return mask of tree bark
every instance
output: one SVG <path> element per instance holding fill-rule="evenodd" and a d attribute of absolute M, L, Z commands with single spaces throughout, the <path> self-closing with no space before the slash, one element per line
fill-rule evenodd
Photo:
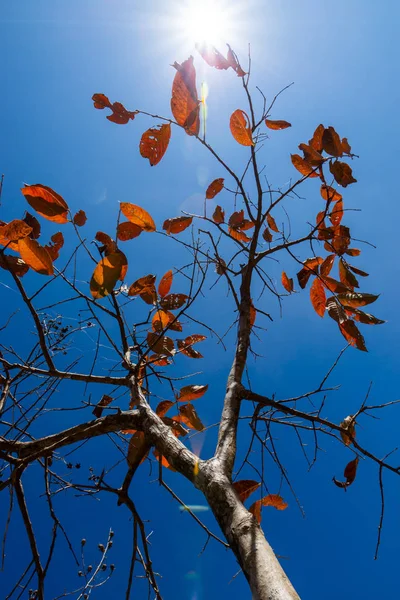
<path fill-rule="evenodd" d="M 239 499 L 231 483 L 214 459 L 203 465 L 200 476 L 199 486 L 205 495 L 210 507 L 239 563 L 250 587 L 253 600 L 301 600 L 293 587 L 278 561 L 262 530 L 251 513 L 247 510 Z"/>

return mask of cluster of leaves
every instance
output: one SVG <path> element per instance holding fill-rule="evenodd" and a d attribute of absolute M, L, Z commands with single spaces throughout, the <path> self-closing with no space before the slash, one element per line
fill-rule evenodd
<path fill-rule="evenodd" d="M 298 285 L 304 290 L 310 278 L 314 277 L 310 290 L 310 299 L 315 312 L 322 318 L 326 312 L 338 325 L 341 333 L 350 344 L 363 351 L 367 351 L 364 339 L 354 322 L 372 325 L 381 324 L 385 322 L 359 309 L 377 300 L 377 295 L 355 292 L 355 288 L 360 288 L 356 276 L 367 277 L 368 273 L 350 264 L 344 256 L 357 257 L 361 252 L 358 248 L 350 248 L 351 240 L 350 228 L 342 224 L 344 207 L 342 194 L 326 183 L 324 168 L 325 163 L 329 163 L 329 168 L 337 183 L 343 187 L 355 182 L 350 165 L 337 159 L 344 156 L 352 157 L 351 148 L 346 138 L 341 139 L 333 127 L 326 128 L 321 124 L 317 128 L 308 144 L 299 144 L 304 156 L 292 155 L 292 163 L 300 173 L 306 177 L 320 178 L 321 182 L 320 193 L 325 203 L 324 209 L 317 214 L 316 221 L 317 239 L 324 243 L 324 248 L 328 254 L 326 257 L 317 256 L 304 260 L 302 269 L 297 273 Z M 282 286 L 291 294 L 294 290 L 293 279 L 282 272 Z M 331 272 L 335 262 L 337 263 L 339 280 L 332 277 Z M 325 222 L 328 217 L 330 225 Z"/>
<path fill-rule="evenodd" d="M 278 510 L 285 510 L 288 505 L 279 494 L 269 494 L 254 502 L 249 508 L 249 511 L 256 519 L 258 523 L 261 523 L 262 515 L 261 516 L 262 507 L 269 506 L 276 508 Z M 241 480 L 234 483 L 233 486 L 242 503 L 246 501 L 252 493 L 256 491 L 261 485 L 259 482 L 251 480 Z"/>
<path fill-rule="evenodd" d="M 11 271 L 19 277 L 24 276 L 30 268 L 40 274 L 52 276 L 54 272 L 53 263 L 59 256 L 59 252 L 64 244 L 64 238 L 62 232 L 58 232 L 52 235 L 49 243 L 43 246 L 37 241 L 41 234 L 41 225 L 36 217 L 27 212 L 22 219 L 15 219 L 8 223 L 0 222 L 0 243 L 5 249 L 15 252 L 18 256 L 6 254 L 4 250 L 0 253 L 0 267 Z M 26 185 L 21 191 L 28 203 L 40 216 L 58 224 L 64 224 L 71 222 L 76 226 L 83 226 L 87 220 L 84 211 L 80 210 L 72 217 L 68 205 L 62 197 L 49 187 L 39 184 L 35 185 Z"/>

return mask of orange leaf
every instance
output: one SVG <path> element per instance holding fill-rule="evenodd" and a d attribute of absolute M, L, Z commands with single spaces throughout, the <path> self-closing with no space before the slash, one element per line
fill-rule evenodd
<path fill-rule="evenodd" d="M 246 235 L 245 233 L 239 230 L 229 227 L 228 232 L 231 237 L 238 241 L 241 241 L 247 243 L 251 241 L 251 238 L 247 236 Z"/>
<path fill-rule="evenodd" d="M 268 128 L 272 130 L 282 130 L 291 127 L 291 123 L 288 122 L 284 120 L 273 120 L 265 119 L 265 123 Z"/>
<path fill-rule="evenodd" d="M 139 148 L 140 149 L 140 153 L 144 158 L 148 158 L 151 166 L 157 165 L 163 157 L 167 149 L 170 140 L 171 132 L 171 127 L 169 123 L 152 128 L 149 129 L 142 135 Z"/>
<path fill-rule="evenodd" d="M 215 197 L 218 193 L 220 193 L 224 186 L 224 178 L 218 178 L 211 182 L 208 187 L 206 191 L 206 199 L 211 199 Z"/>
<path fill-rule="evenodd" d="M 176 320 L 174 315 L 171 312 L 162 310 L 157 310 L 153 317 L 152 322 L 152 327 L 154 332 L 160 332 L 168 327 L 175 331 L 182 331 L 182 327 L 178 320 Z"/>
<path fill-rule="evenodd" d="M 69 209 L 67 204 L 62 197 L 49 187 L 39 184 L 28 185 L 21 189 L 22 194 L 23 194 L 28 202 L 37 213 L 51 221 L 63 224 L 68 222 L 68 213 Z"/>
<path fill-rule="evenodd" d="M 175 398 L 180 402 L 186 402 L 197 399 L 203 396 L 207 391 L 209 385 L 189 385 L 181 388 L 177 397 Z"/>
<path fill-rule="evenodd" d="M 340 331 L 345 339 L 354 347 L 362 351 L 368 352 L 367 350 L 364 339 L 357 327 L 353 321 L 349 319 L 339 324 Z"/>
<path fill-rule="evenodd" d="M 196 44 L 196 48 L 205 61 L 208 65 L 215 68 L 219 70 L 227 70 L 231 66 L 227 59 L 213 46 L 204 42 L 200 44 Z"/>
<path fill-rule="evenodd" d="M 162 454 L 161 456 L 157 449 L 156 448 L 153 452 L 153 454 L 159 463 L 160 461 L 162 465 L 162 466 L 174 472 L 177 470 L 168 462 L 168 461 Z"/>
<path fill-rule="evenodd" d="M 330 162 L 330 170 L 334 177 L 337 183 L 343 187 L 346 187 L 351 184 L 358 181 L 353 177 L 351 167 L 346 163 L 340 161 Z"/>
<path fill-rule="evenodd" d="M 294 286 L 293 285 L 293 280 L 291 277 L 290 280 L 285 272 L 282 272 L 281 279 L 282 284 L 285 289 L 288 293 L 292 293 L 293 291 Z"/>
<path fill-rule="evenodd" d="M 339 225 L 343 217 L 343 201 L 339 199 L 333 207 L 329 217 L 333 226 L 336 227 Z"/>
<path fill-rule="evenodd" d="M 188 403 L 181 406 L 179 406 L 179 411 L 181 419 L 187 426 L 198 431 L 204 431 L 204 426 L 199 418 L 195 409 L 192 404 Z"/>
<path fill-rule="evenodd" d="M 354 287 L 359 287 L 359 284 L 356 278 L 353 274 L 348 267 L 347 263 L 341 258 L 339 261 L 339 275 L 341 282 L 349 288 L 354 290 Z"/>
<path fill-rule="evenodd" d="M 79 210 L 74 216 L 73 219 L 73 223 L 77 226 L 81 227 L 84 226 L 87 220 L 87 217 L 84 211 L 83 210 Z"/>
<path fill-rule="evenodd" d="M 247 114 L 243 111 L 237 108 L 232 114 L 230 118 L 230 129 L 233 136 L 236 141 L 240 144 L 244 146 L 254 146 L 249 118 Z"/>
<path fill-rule="evenodd" d="M 137 237 L 141 234 L 143 230 L 140 226 L 129 221 L 125 222 L 118 223 L 117 230 L 117 238 L 121 241 L 127 241 L 133 239 Z"/>
<path fill-rule="evenodd" d="M 376 301 L 380 296 L 366 293 L 354 293 L 348 292 L 350 293 L 340 293 L 338 297 L 339 301 L 346 307 L 355 308 L 365 306 Z"/>
<path fill-rule="evenodd" d="M 126 271 L 127 263 L 126 256 L 120 251 L 108 254 L 100 260 L 93 273 L 90 284 L 90 290 L 93 298 L 97 299 L 105 297 L 112 292 L 118 280 L 121 279 Z"/>
<path fill-rule="evenodd" d="M 269 243 L 271 242 L 273 238 L 272 235 L 267 227 L 266 227 L 262 235 L 264 240 L 268 242 Z"/>
<path fill-rule="evenodd" d="M 276 224 L 275 220 L 269 212 L 267 215 L 267 221 L 268 225 L 271 230 L 276 232 L 279 233 L 279 230 Z"/>
<path fill-rule="evenodd" d="M 233 483 L 233 486 L 240 499 L 243 504 L 247 498 L 255 491 L 260 487 L 261 483 L 251 480 L 242 480 Z"/>
<path fill-rule="evenodd" d="M 172 113 L 177 123 L 184 128 L 189 135 L 198 135 L 200 126 L 199 111 L 199 101 L 197 96 L 196 83 L 196 73 L 193 64 L 193 57 L 191 56 L 181 64 L 175 62 L 173 66 L 177 71 L 173 81 L 172 91 L 171 106 Z"/>
<path fill-rule="evenodd" d="M 310 289 L 310 298 L 314 309 L 319 316 L 323 317 L 325 312 L 326 298 L 324 286 L 320 279 L 316 278 L 315 279 Z"/>
<path fill-rule="evenodd" d="M 172 270 L 168 270 L 163 276 L 160 281 L 158 288 L 158 292 L 159 294 L 162 298 L 168 294 L 170 290 L 172 284 L 173 278 L 173 274 Z"/>
<path fill-rule="evenodd" d="M 55 261 L 59 256 L 59 250 L 63 247 L 64 243 L 64 238 L 62 232 L 57 232 L 51 236 L 51 242 L 45 245 L 45 248 L 48 252 L 52 260 Z"/>
<path fill-rule="evenodd" d="M 249 315 L 250 328 L 252 328 L 254 325 L 256 319 L 257 313 L 257 311 L 254 306 L 251 300 Z"/>
<path fill-rule="evenodd" d="M 152 218 L 147 211 L 140 207 L 131 203 L 121 202 L 120 207 L 121 211 L 128 220 L 132 223 L 139 226 L 145 231 L 152 232 L 156 231 L 156 227 L 154 222 Z"/>
<path fill-rule="evenodd" d="M 45 275 L 53 275 L 53 267 L 52 260 L 47 250 L 39 244 L 36 240 L 27 237 L 18 240 L 18 247 L 22 260 L 34 270 L 39 273 Z"/>
<path fill-rule="evenodd" d="M 192 217 L 187 217 L 183 216 L 181 217 L 177 217 L 165 220 L 163 224 L 163 228 L 169 236 L 172 232 L 172 234 L 176 234 L 181 232 L 188 228 L 191 224 L 193 219 Z"/>
<path fill-rule="evenodd" d="M 319 152 L 318 152 L 311 146 L 301 143 L 298 148 L 303 151 L 305 161 L 313 167 L 323 165 L 324 159 Z"/>
<path fill-rule="evenodd" d="M 261 499 L 253 503 L 249 510 L 254 516 L 259 524 L 261 521 L 261 512 L 262 506 L 272 506 L 278 510 L 285 510 L 288 506 L 286 502 L 284 501 L 282 497 L 276 494 L 270 494 Z"/>
<path fill-rule="evenodd" d="M 309 145 L 315 150 L 320 153 L 321 153 L 323 149 L 322 144 L 322 137 L 325 129 L 323 125 L 321 123 L 316 129 L 310 141 L 309 139 Z"/>
<path fill-rule="evenodd" d="M 215 210 L 213 214 L 213 220 L 216 224 L 220 224 L 224 223 L 225 215 L 225 211 L 223 211 L 221 207 L 218 205 L 215 209 Z"/>
<path fill-rule="evenodd" d="M 320 273 L 322 277 L 327 277 L 329 274 L 333 266 L 335 258 L 335 254 L 331 254 L 326 257 L 324 261 L 321 265 L 320 268 Z"/>
<path fill-rule="evenodd" d="M 16 219 L 5 225 L 1 226 L 0 231 L 0 237 L 4 238 L 5 242 L 10 241 L 17 241 L 26 237 L 30 235 L 32 231 L 32 227 L 28 225 L 25 221 Z"/>
<path fill-rule="evenodd" d="M 332 187 L 322 183 L 321 187 L 320 192 L 323 199 L 327 201 L 334 201 L 334 202 L 342 200 L 342 195 L 339 193 L 333 188 Z"/>
<path fill-rule="evenodd" d="M 313 167 L 303 159 L 300 155 L 295 154 L 291 156 L 291 160 L 293 165 L 303 176 L 307 176 L 311 178 L 315 177 L 319 177 L 319 173 L 315 172 Z"/>

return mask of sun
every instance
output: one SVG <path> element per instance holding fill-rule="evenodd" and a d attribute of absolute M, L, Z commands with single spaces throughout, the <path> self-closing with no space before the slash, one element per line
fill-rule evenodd
<path fill-rule="evenodd" d="M 231 40 L 234 33 L 234 23 L 232 7 L 227 0 L 186 0 L 180 4 L 181 6 L 178 26 L 181 34 L 192 44 L 203 43 L 219 46 Z"/>

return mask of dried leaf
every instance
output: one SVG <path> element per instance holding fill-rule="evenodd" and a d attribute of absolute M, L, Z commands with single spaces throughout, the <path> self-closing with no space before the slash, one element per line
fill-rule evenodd
<path fill-rule="evenodd" d="M 30 205 L 40 215 L 51 221 L 63 224 L 68 222 L 68 213 L 69 209 L 67 204 L 62 197 L 49 187 L 39 184 L 27 185 L 20 190 Z"/>
<path fill-rule="evenodd" d="M 105 95 L 100 93 L 95 93 L 92 97 L 93 102 L 96 109 L 100 109 L 109 108 L 112 110 L 112 114 L 106 117 L 108 120 L 117 124 L 127 124 L 129 121 L 134 119 L 137 113 L 136 111 L 127 111 L 121 103 L 117 102 L 111 103 Z"/>
<path fill-rule="evenodd" d="M 354 482 L 356 475 L 359 458 L 357 457 L 348 463 L 344 471 L 344 475 L 346 478 L 345 482 L 338 481 L 334 476 L 333 480 L 338 487 L 345 489 Z"/>
<path fill-rule="evenodd" d="M 335 227 L 339 226 L 341 221 L 343 217 L 343 204 L 342 200 L 338 200 L 332 209 L 332 210 L 329 217 L 333 226 Z"/>
<path fill-rule="evenodd" d="M 51 236 L 51 240 L 50 243 L 45 245 L 45 248 L 49 254 L 53 262 L 59 257 L 59 250 L 63 247 L 64 243 L 64 238 L 62 232 L 57 232 Z"/>
<path fill-rule="evenodd" d="M 378 299 L 379 295 L 375 295 L 366 293 L 353 293 L 349 292 L 349 293 L 338 294 L 338 300 L 346 307 L 354 308 L 358 308 L 370 304 L 374 302 Z"/>
<path fill-rule="evenodd" d="M 325 128 L 322 137 L 322 142 L 323 150 L 332 156 L 336 157 L 340 157 L 343 155 L 343 151 L 341 141 L 339 136 L 333 127 L 330 127 L 326 129 Z"/>
<path fill-rule="evenodd" d="M 120 280 L 126 272 L 127 262 L 126 256 L 120 251 L 111 253 L 101 259 L 95 269 L 90 282 L 90 289 L 92 297 L 96 299 L 103 298 L 112 292 L 118 280 Z"/>
<path fill-rule="evenodd" d="M 188 228 L 191 224 L 193 219 L 192 217 L 181 216 L 183 217 L 177 217 L 165 220 L 163 224 L 163 230 L 165 230 L 168 235 L 172 234 L 176 234 L 181 232 Z"/>
<path fill-rule="evenodd" d="M 336 299 L 335 297 L 329 297 L 326 302 L 326 308 L 329 316 L 339 324 L 344 323 L 348 318 L 345 311 L 341 305 Z"/>
<path fill-rule="evenodd" d="M 288 122 L 284 120 L 275 120 L 265 119 L 265 123 L 268 128 L 272 130 L 282 130 L 291 127 L 291 123 Z"/>
<path fill-rule="evenodd" d="M 332 187 L 325 184 L 321 184 L 321 190 L 320 190 L 322 198 L 328 202 L 334 201 L 332 202 L 334 202 L 342 200 L 342 195 L 333 188 Z"/>
<path fill-rule="evenodd" d="M 377 318 L 371 314 L 367 313 L 355 308 L 349 309 L 347 306 L 345 309 L 347 314 L 351 315 L 354 319 L 354 320 L 363 324 L 371 325 L 384 324 L 386 321 Z"/>
<path fill-rule="evenodd" d="M 148 332 L 147 337 L 147 341 L 149 348 L 153 351 L 159 354 L 165 354 L 171 356 L 175 353 L 174 344 L 173 340 L 166 336 L 161 336 L 157 333 Z"/>
<path fill-rule="evenodd" d="M 237 109 L 232 114 L 230 118 L 230 129 L 233 136 L 236 141 L 240 144 L 244 146 L 253 146 L 254 144 L 252 137 L 252 134 L 249 117 L 243 110 Z"/>
<path fill-rule="evenodd" d="M 161 161 L 167 149 L 170 140 L 171 132 L 171 127 L 169 123 L 148 129 L 142 136 L 139 147 L 141 156 L 150 160 L 150 166 L 155 166 Z"/>
<path fill-rule="evenodd" d="M 168 461 L 162 454 L 161 456 L 157 449 L 156 448 L 153 452 L 153 454 L 159 463 L 160 461 L 162 465 L 162 466 L 174 472 L 177 470 L 168 462 Z"/>
<path fill-rule="evenodd" d="M 349 288 L 354 290 L 354 287 L 359 287 L 359 284 L 356 278 L 353 274 L 349 269 L 347 263 L 341 258 L 339 261 L 339 275 L 341 282 Z"/>
<path fill-rule="evenodd" d="M 208 65 L 215 68 L 219 70 L 227 70 L 231 66 L 227 59 L 213 46 L 204 42 L 200 44 L 196 44 L 196 48 L 205 61 Z"/>
<path fill-rule="evenodd" d="M 118 223 L 117 230 L 117 238 L 121 241 L 127 241 L 133 239 L 137 237 L 141 234 L 143 230 L 140 226 L 129 221 L 125 222 Z"/>
<path fill-rule="evenodd" d="M 325 311 L 326 300 L 325 289 L 323 284 L 319 278 L 315 278 L 312 285 L 310 289 L 310 297 L 313 307 L 315 311 L 320 317 L 324 317 Z"/>
<path fill-rule="evenodd" d="M 128 220 L 132 223 L 139 226 L 145 231 L 152 232 L 156 231 L 156 227 L 154 222 L 152 218 L 147 211 L 140 207 L 136 205 L 129 203 L 125 202 L 121 202 L 120 207 L 121 211 Z"/>
<path fill-rule="evenodd" d="M 322 144 L 322 137 L 325 129 L 323 125 L 321 123 L 316 129 L 310 141 L 309 139 L 309 145 L 313 147 L 313 149 L 320 153 L 321 153 L 323 149 Z"/>
<path fill-rule="evenodd" d="M 310 165 L 314 167 L 322 165 L 325 160 L 320 153 L 316 151 L 313 147 L 303 143 L 299 144 L 299 149 L 303 151 L 304 156 L 304 160 Z"/>
<path fill-rule="evenodd" d="M 177 72 L 174 78 L 172 89 L 171 107 L 172 113 L 177 123 L 184 128 L 189 135 L 198 135 L 200 126 L 199 109 L 199 101 L 197 96 L 196 83 L 196 73 L 193 64 L 193 57 L 191 56 L 180 65 L 177 61 L 173 65 Z"/>
<path fill-rule="evenodd" d="M 250 511 L 256 519 L 258 523 L 261 523 L 261 512 L 262 506 L 272 506 L 278 510 L 285 510 L 288 506 L 281 496 L 276 494 L 269 494 L 263 498 L 253 503 L 249 509 L 249 513 Z"/>
<path fill-rule="evenodd" d="M 32 227 L 27 224 L 24 220 L 14 219 L 9 223 L 0 227 L 0 236 L 6 243 L 3 243 L 4 246 L 7 242 L 13 241 L 17 241 L 26 237 L 30 235 L 32 231 Z"/>
<path fill-rule="evenodd" d="M 198 431 L 204 431 L 204 426 L 199 418 L 195 409 L 192 404 L 188 403 L 181 406 L 179 406 L 179 411 L 182 421 L 189 427 Z"/>
<path fill-rule="evenodd" d="M 353 416 L 349 415 L 340 423 L 340 427 L 347 431 L 341 431 L 340 434 L 344 444 L 348 447 L 352 442 L 352 438 L 356 438 L 355 423 Z"/>
<path fill-rule="evenodd" d="M 195 400 L 201 397 L 206 393 L 208 389 L 208 385 L 189 385 L 181 388 L 176 398 L 180 402 L 188 402 L 192 400 Z"/>
<path fill-rule="evenodd" d="M 128 293 L 129 296 L 133 296 L 140 295 L 146 293 L 156 296 L 155 285 L 154 285 L 156 278 L 154 275 L 150 274 L 136 280 L 130 287 Z"/>
<path fill-rule="evenodd" d="M 213 214 L 213 221 L 218 224 L 220 224 L 224 223 L 225 217 L 225 211 L 218 205 L 217 205 Z"/>
<path fill-rule="evenodd" d="M 158 293 L 162 298 L 166 296 L 169 292 L 172 284 L 173 278 L 173 274 L 172 270 L 168 270 L 163 276 L 160 281 L 158 288 Z"/>
<path fill-rule="evenodd" d="M 262 235 L 264 240 L 269 243 L 271 242 L 273 238 L 272 235 L 267 227 L 266 227 Z"/>
<path fill-rule="evenodd" d="M 351 184 L 358 181 L 353 177 L 351 167 L 346 163 L 339 161 L 335 161 L 330 163 L 330 170 L 334 177 L 337 183 L 343 187 L 346 187 Z"/>
<path fill-rule="evenodd" d="M 279 229 L 276 224 L 275 220 L 269 212 L 267 215 L 267 220 L 268 226 L 271 230 L 276 232 L 279 233 Z"/>
<path fill-rule="evenodd" d="M 261 483 L 251 480 L 242 480 L 233 483 L 233 486 L 241 501 L 243 504 L 247 500 L 250 495 L 260 487 Z"/>
<path fill-rule="evenodd" d="M 283 286 L 288 293 L 292 293 L 294 288 L 293 283 L 293 279 L 291 278 L 289 279 L 286 273 L 283 270 L 281 277 L 281 281 Z"/>
<path fill-rule="evenodd" d="M 117 250 L 117 246 L 116 244 L 108 234 L 100 231 L 96 233 L 95 239 L 100 242 L 103 246 L 103 249 L 100 249 L 101 252 L 105 251 L 106 255 L 108 254 L 115 253 Z"/>
<path fill-rule="evenodd" d="M 33 229 L 29 235 L 32 239 L 38 239 L 40 236 L 41 230 L 41 226 L 39 222 L 36 217 L 35 217 L 28 212 L 27 211 L 23 220 Z"/>
<path fill-rule="evenodd" d="M 157 310 L 154 315 L 152 321 L 152 325 L 153 331 L 160 332 L 167 328 L 176 331 L 182 331 L 182 326 L 173 313 L 167 311 L 161 310 Z"/>
<path fill-rule="evenodd" d="M 354 347 L 362 351 L 368 352 L 367 350 L 364 339 L 357 327 L 353 321 L 349 319 L 344 322 L 339 324 L 340 331 L 345 339 Z"/>
<path fill-rule="evenodd" d="M 182 307 L 187 301 L 189 297 L 184 294 L 169 294 L 160 300 L 160 307 L 165 310 L 176 310 Z"/>
<path fill-rule="evenodd" d="M 73 223 L 77 226 L 81 227 L 84 226 L 87 220 L 87 217 L 84 211 L 83 210 L 79 210 L 74 216 L 73 219 Z"/>
<path fill-rule="evenodd" d="M 224 186 L 224 178 L 218 178 L 211 182 L 208 187 L 206 191 L 206 199 L 213 199 L 216 195 L 220 193 Z"/>
<path fill-rule="evenodd" d="M 327 277 L 331 271 L 332 268 L 335 260 L 335 254 L 331 254 L 327 256 L 323 262 L 320 267 L 320 273 L 322 277 Z"/>
<path fill-rule="evenodd" d="M 174 405 L 174 402 L 168 400 L 164 400 L 159 403 L 156 408 L 156 413 L 160 418 L 165 416 L 165 415 L 170 408 Z"/>
<path fill-rule="evenodd" d="M 35 271 L 44 275 L 53 275 L 53 267 L 52 260 L 47 250 L 36 241 L 28 237 L 26 237 L 18 240 L 18 247 L 21 259 Z"/>
<path fill-rule="evenodd" d="M 92 413 L 96 418 L 100 418 L 102 416 L 103 408 L 107 407 L 111 402 L 112 402 L 113 398 L 107 395 L 103 395 L 101 399 L 96 406 L 92 412 Z"/>
<path fill-rule="evenodd" d="M 20 258 L 13 256 L 5 254 L 0 254 L 0 267 L 8 271 L 12 271 L 16 276 L 20 277 L 24 276 L 29 270 L 29 266 Z"/>
<path fill-rule="evenodd" d="M 313 167 L 308 163 L 298 154 L 291 155 L 291 160 L 293 165 L 303 176 L 307 176 L 310 178 L 319 177 L 319 173 L 315 171 L 315 167 Z"/>
<path fill-rule="evenodd" d="M 246 243 L 250 242 L 251 238 L 249 237 L 243 232 L 237 229 L 230 227 L 229 226 L 228 232 L 231 237 L 238 241 L 240 241 Z"/>
<path fill-rule="evenodd" d="M 254 306 L 251 300 L 249 315 L 249 321 L 250 327 L 251 329 L 254 325 L 256 319 L 257 313 L 257 311 Z"/>

